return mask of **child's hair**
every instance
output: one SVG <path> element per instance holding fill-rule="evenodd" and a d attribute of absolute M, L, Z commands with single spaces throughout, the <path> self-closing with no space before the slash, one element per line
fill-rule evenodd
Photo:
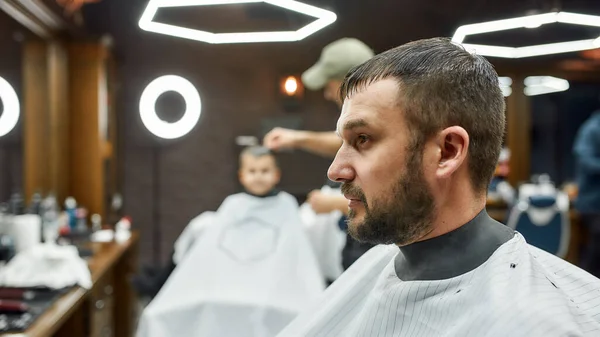
<path fill-rule="evenodd" d="M 261 146 L 250 146 L 243 149 L 239 157 L 239 162 L 240 168 L 242 165 L 242 161 L 244 156 L 248 155 L 257 158 L 264 156 L 270 156 L 272 157 L 274 161 L 276 166 L 278 166 L 278 164 L 275 156 L 273 152 L 269 149 L 265 147 Z"/>

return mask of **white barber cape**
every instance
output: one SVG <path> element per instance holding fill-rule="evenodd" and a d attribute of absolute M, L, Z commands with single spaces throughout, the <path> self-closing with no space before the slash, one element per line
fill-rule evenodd
<path fill-rule="evenodd" d="M 303 231 L 296 200 L 289 194 L 281 192 L 277 196 L 261 198 L 242 193 L 227 197 L 217 212 L 195 219 L 204 223 L 195 225 L 203 229 L 201 235 L 181 260 L 159 293 L 143 312 L 137 332 L 137 337 L 265 337 L 274 336 L 324 291 L 324 282 L 310 245 Z"/>
<path fill-rule="evenodd" d="M 342 252 L 346 242 L 346 232 L 339 229 L 339 221 L 342 216 L 341 212 L 337 210 L 329 213 L 321 214 L 316 214 L 312 208 L 308 203 L 303 203 L 300 208 L 300 215 L 305 227 L 306 232 L 312 245 L 323 274 L 328 280 L 335 280 L 343 273 L 342 256 Z M 322 187 L 321 192 L 328 195 L 342 195 L 340 188 L 332 188 L 326 185 Z"/>
<path fill-rule="evenodd" d="M 198 238 L 203 234 L 206 229 L 210 228 L 213 223 L 214 225 L 214 219 L 216 212 L 206 211 L 195 218 L 186 226 L 174 244 L 173 262 L 177 265 L 181 262 L 186 255 L 191 249 Z"/>
<path fill-rule="evenodd" d="M 444 280 L 403 282 L 395 275 L 394 258 L 400 251 L 396 246 L 378 246 L 372 249 L 347 270 L 326 292 L 319 302 L 302 314 L 287 327 L 278 337 L 340 336 L 345 337 L 365 336 L 374 337 L 406 336 L 513 337 L 600 336 L 600 281 L 582 270 L 554 256 L 527 244 L 521 235 L 517 234 L 514 238 L 504 244 L 483 264 L 474 270 L 460 276 Z"/>

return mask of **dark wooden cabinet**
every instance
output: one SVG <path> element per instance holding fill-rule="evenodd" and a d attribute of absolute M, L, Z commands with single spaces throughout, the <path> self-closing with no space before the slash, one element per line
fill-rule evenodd
<path fill-rule="evenodd" d="M 111 270 L 99 280 L 92 290 L 90 296 L 88 303 L 90 316 L 89 321 L 90 332 L 89 333 L 90 337 L 111 337 L 115 335 L 113 314 L 114 308 L 114 272 Z"/>

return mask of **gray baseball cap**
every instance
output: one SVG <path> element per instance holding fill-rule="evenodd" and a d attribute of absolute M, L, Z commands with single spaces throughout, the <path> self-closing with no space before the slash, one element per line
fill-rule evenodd
<path fill-rule="evenodd" d="M 366 44 L 354 38 L 343 38 L 333 42 L 323 48 L 319 61 L 314 65 L 302 74 L 302 81 L 306 88 L 313 90 L 318 90 L 323 88 L 331 79 L 342 79 L 350 69 L 363 63 L 373 57 L 375 53 Z"/>

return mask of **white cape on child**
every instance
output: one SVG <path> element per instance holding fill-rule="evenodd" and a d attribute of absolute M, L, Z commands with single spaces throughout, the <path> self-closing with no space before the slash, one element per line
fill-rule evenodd
<path fill-rule="evenodd" d="M 228 197 L 216 213 L 210 213 L 194 220 L 206 223 L 197 225 L 203 228 L 201 235 L 181 260 L 159 293 L 143 312 L 137 333 L 137 337 L 162 337 L 175 336 L 198 337 L 264 337 L 275 336 L 302 310 L 320 295 L 324 289 L 323 277 L 309 242 L 303 230 L 296 200 L 289 194 L 281 192 L 277 196 L 261 198 L 242 193 Z"/>

